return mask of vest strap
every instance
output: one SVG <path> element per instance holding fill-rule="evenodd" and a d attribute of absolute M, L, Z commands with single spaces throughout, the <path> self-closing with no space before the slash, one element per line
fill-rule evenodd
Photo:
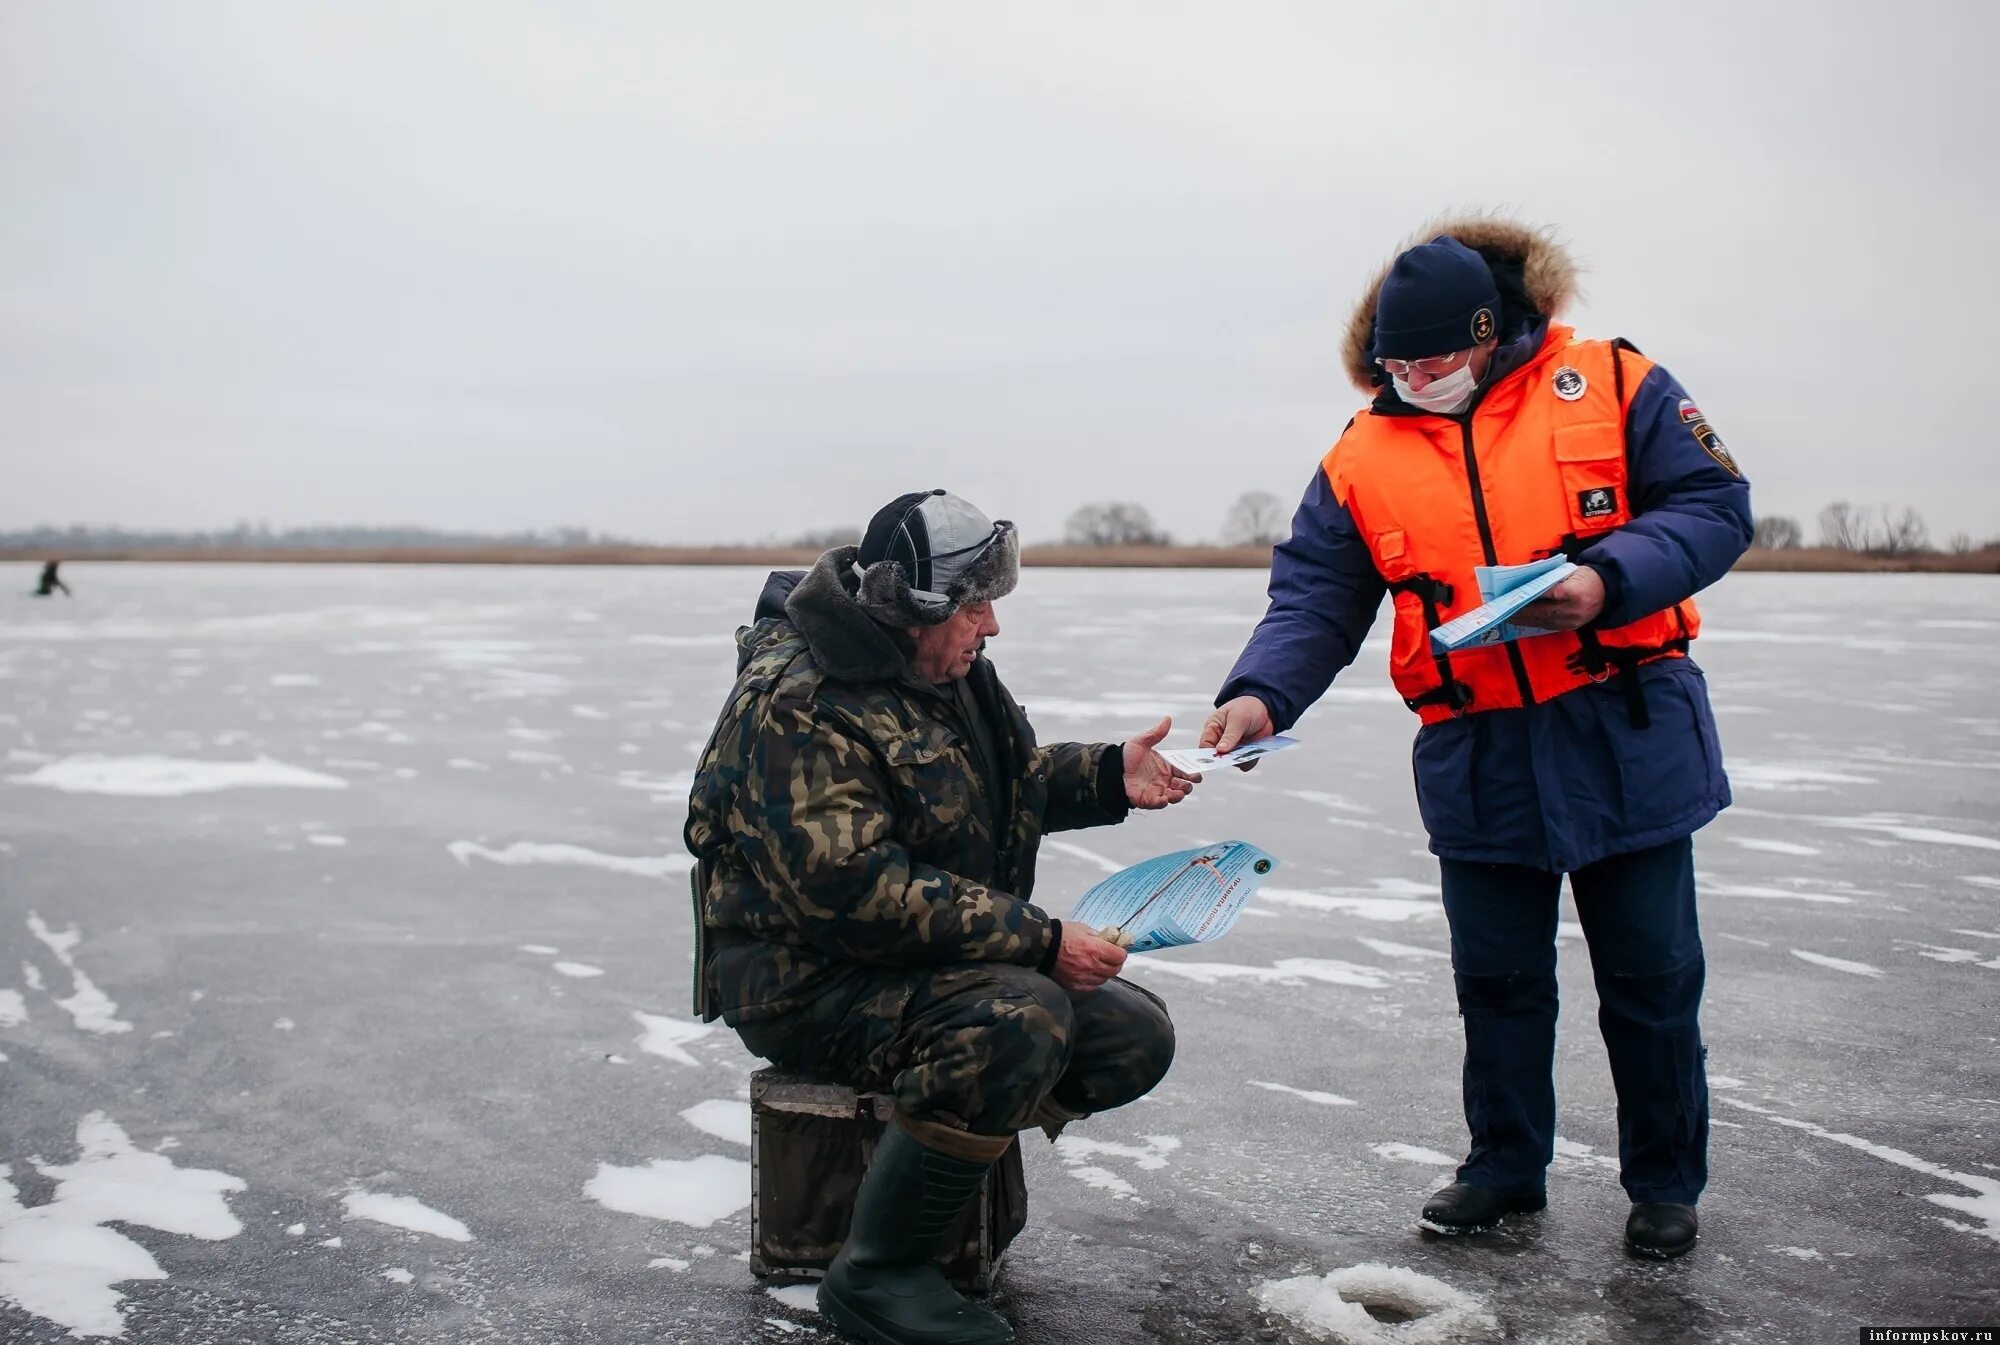
<path fill-rule="evenodd" d="M 1417 712 L 1429 705 L 1446 705 L 1455 717 L 1463 714 L 1473 701 L 1472 688 L 1455 676 L 1447 653 L 1433 646 L 1431 650 L 1440 680 L 1439 686 L 1416 696 L 1403 698 L 1407 708 Z M 1454 590 L 1451 584 L 1427 573 L 1421 573 L 1399 580 L 1388 582 L 1387 587 L 1393 593 L 1409 593 L 1418 598 L 1422 606 L 1427 631 L 1434 630 L 1442 623 L 1442 609 L 1452 601 Z"/>

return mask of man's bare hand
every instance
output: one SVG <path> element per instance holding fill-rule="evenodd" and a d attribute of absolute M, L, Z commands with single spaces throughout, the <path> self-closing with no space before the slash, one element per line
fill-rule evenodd
<path fill-rule="evenodd" d="M 1058 954 L 1049 974 L 1064 989 L 1080 993 L 1096 990 L 1119 972 L 1127 956 L 1126 951 L 1080 923 L 1064 922 Z"/>
<path fill-rule="evenodd" d="M 1164 718 L 1151 729 L 1128 740 L 1123 746 L 1123 782 L 1128 801 L 1132 807 L 1142 809 L 1159 809 L 1181 801 L 1190 793 L 1199 778 L 1171 766 L 1155 749 L 1171 728 L 1171 718 Z"/>
<path fill-rule="evenodd" d="M 1235 698 L 1216 708 L 1208 717 L 1198 741 L 1198 746 L 1227 752 L 1244 743 L 1272 736 L 1277 731 L 1268 708 L 1257 698 L 1248 695 Z M 1242 770 L 1252 769 L 1257 763 L 1253 760 L 1240 766 Z"/>
<path fill-rule="evenodd" d="M 1575 572 L 1569 575 L 1548 592 L 1546 596 L 1524 607 L 1510 619 L 1516 623 L 1541 629 L 1568 631 L 1578 629 L 1597 617 L 1604 607 L 1606 595 L 1603 577 L 1592 567 L 1580 566 Z"/>

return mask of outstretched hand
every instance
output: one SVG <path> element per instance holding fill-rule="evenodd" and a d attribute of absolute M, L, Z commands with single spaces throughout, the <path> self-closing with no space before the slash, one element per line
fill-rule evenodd
<path fill-rule="evenodd" d="M 1131 806 L 1140 809 L 1160 809 L 1183 800 L 1192 790 L 1199 777 L 1182 771 L 1172 766 L 1154 750 L 1171 729 L 1171 718 L 1163 718 L 1157 725 L 1123 744 L 1123 771 L 1125 794 Z"/>
<path fill-rule="evenodd" d="M 1198 741 L 1198 746 L 1226 753 L 1247 742 L 1252 742 L 1275 735 L 1276 729 L 1268 708 L 1256 696 L 1238 696 L 1216 708 L 1208 717 Z M 1257 760 L 1253 759 L 1237 767 L 1246 771 L 1254 768 Z"/>

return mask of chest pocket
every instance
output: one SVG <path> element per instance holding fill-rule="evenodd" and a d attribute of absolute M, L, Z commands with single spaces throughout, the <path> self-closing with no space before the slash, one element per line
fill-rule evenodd
<path fill-rule="evenodd" d="M 1624 446 L 1620 437 L 1602 426 L 1586 425 L 1555 430 L 1554 452 L 1572 536 L 1585 536 L 1619 527 L 1631 519 Z"/>
<path fill-rule="evenodd" d="M 970 760 L 965 748 L 945 729 L 928 723 L 880 744 L 895 799 L 900 831 L 906 842 L 917 844 L 949 833 L 973 818 L 975 808 Z"/>

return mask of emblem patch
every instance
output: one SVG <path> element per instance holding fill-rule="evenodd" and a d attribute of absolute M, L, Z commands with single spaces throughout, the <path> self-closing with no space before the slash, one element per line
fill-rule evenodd
<path fill-rule="evenodd" d="M 1553 378 L 1553 386 L 1556 396 L 1565 401 L 1575 401 L 1581 398 L 1587 389 L 1587 379 L 1573 367 L 1563 366 L 1556 371 Z"/>
<path fill-rule="evenodd" d="M 1691 424 L 1690 429 L 1699 444 L 1710 456 L 1735 477 L 1741 478 L 1742 474 L 1733 457 L 1723 444 L 1718 435 L 1704 419 Z"/>
<path fill-rule="evenodd" d="M 1483 307 L 1476 311 L 1471 320 L 1471 334 L 1475 342 L 1483 343 L 1493 337 L 1495 325 L 1495 319 L 1492 309 Z"/>
<path fill-rule="evenodd" d="M 1606 487 L 1588 489 L 1578 492 L 1579 511 L 1582 518 L 1595 518 L 1614 514 L 1617 510 L 1616 493 L 1615 488 Z"/>
<path fill-rule="evenodd" d="M 1690 399 L 1684 398 L 1679 401 L 1678 411 L 1681 421 L 1685 424 L 1692 424 L 1703 419 L 1702 413 Z"/>

